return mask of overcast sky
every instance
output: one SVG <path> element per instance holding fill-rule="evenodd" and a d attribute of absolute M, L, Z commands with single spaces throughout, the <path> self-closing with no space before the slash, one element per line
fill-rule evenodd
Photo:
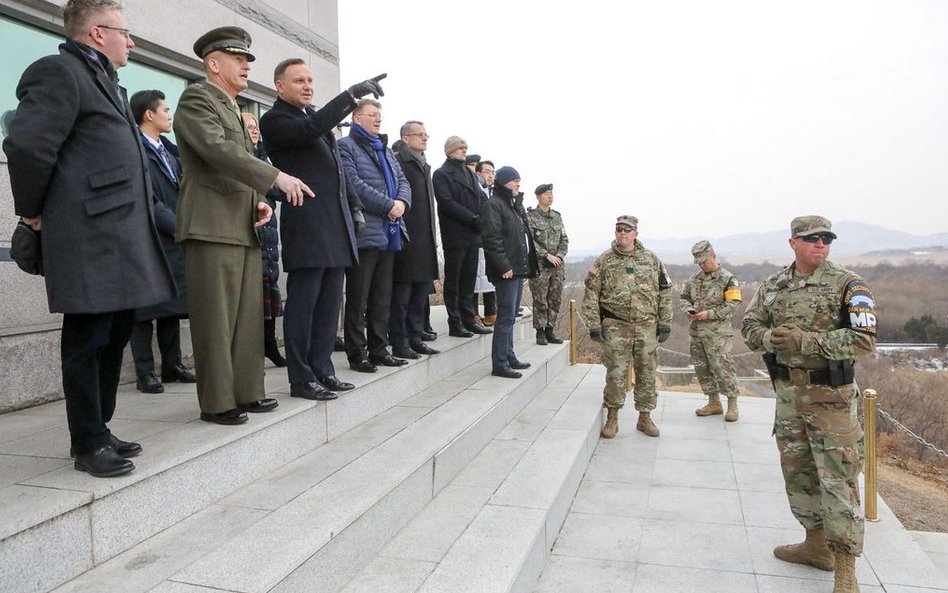
<path fill-rule="evenodd" d="M 551 3 L 486 0 L 468 3 L 439 0 L 362 0 L 339 2 L 340 63 L 342 87 L 385 71 L 382 127 L 393 142 L 406 119 L 423 120 L 431 137 L 427 154 L 434 168 L 444 162 L 443 141 L 454 133 L 468 140 L 471 151 L 521 172 L 526 205 L 535 205 L 533 190 L 539 183 L 554 182 L 554 208 L 562 212 L 573 247 L 587 249 L 611 241 L 614 216 L 624 212 L 640 217 L 640 238 L 726 235 L 786 228 L 793 215 L 814 213 L 920 234 L 948 231 L 948 4 L 945 0 L 851 1 L 628 1 L 582 0 L 558 9 Z"/>

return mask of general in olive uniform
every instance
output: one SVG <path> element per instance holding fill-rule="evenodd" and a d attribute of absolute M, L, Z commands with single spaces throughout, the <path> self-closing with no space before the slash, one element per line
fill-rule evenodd
<path fill-rule="evenodd" d="M 666 340 L 670 334 L 672 317 L 671 282 L 663 263 L 637 239 L 637 217 L 624 215 L 617 218 L 613 246 L 598 257 L 586 276 L 583 317 L 592 339 L 603 344 L 603 363 L 607 370 L 603 404 L 608 410 L 607 422 L 601 433 L 604 438 L 613 438 L 618 431 L 618 410 L 624 406 L 626 374 L 631 361 L 634 365 L 635 381 L 634 400 L 639 416 L 636 428 L 649 436 L 659 436 L 659 430 L 650 417 L 650 412 L 656 407 L 657 399 L 655 376 L 657 365 L 657 344 Z"/>
<path fill-rule="evenodd" d="M 539 207 L 527 209 L 527 218 L 539 263 L 539 276 L 528 280 L 533 301 L 533 325 L 536 331 L 536 343 L 540 345 L 564 343 L 553 332 L 560 309 L 565 278 L 565 258 L 568 248 L 568 238 L 560 213 L 551 208 L 553 200 L 553 184 L 543 184 L 534 189 Z"/>
<path fill-rule="evenodd" d="M 732 354 L 733 331 L 731 323 L 734 314 L 741 301 L 741 294 L 737 278 L 719 264 L 717 255 L 707 239 L 696 243 L 691 249 L 695 264 L 699 265 L 700 271 L 687 281 L 680 295 L 680 307 L 690 321 L 690 349 L 696 375 L 704 393 L 708 396 L 708 404 L 695 411 L 698 416 L 720 415 L 724 413 L 719 396 L 724 394 L 728 403 L 725 421 L 737 421 L 739 415 L 737 401 L 739 393 L 738 381 Z"/>
<path fill-rule="evenodd" d="M 796 256 L 792 265 L 766 279 L 750 302 L 743 321 L 742 332 L 747 346 L 764 354 L 777 396 L 775 433 L 791 511 L 807 531 L 804 543 L 776 547 L 773 554 L 784 561 L 807 564 L 836 573 L 834 593 L 858 593 L 853 563 L 863 549 L 864 521 L 860 511 L 858 476 L 862 468 L 861 456 L 863 431 L 857 417 L 856 400 L 859 392 L 854 380 L 854 359 L 874 350 L 877 323 L 875 304 L 866 282 L 856 274 L 828 261 L 830 245 L 837 237 L 831 230 L 831 221 L 819 216 L 803 216 L 792 220 L 790 244 Z"/>

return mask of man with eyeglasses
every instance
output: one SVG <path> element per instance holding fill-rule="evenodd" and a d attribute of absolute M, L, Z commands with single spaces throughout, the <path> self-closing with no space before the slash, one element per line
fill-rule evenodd
<path fill-rule="evenodd" d="M 142 143 L 123 88 L 118 85 L 117 69 L 126 66 L 133 45 L 121 4 L 105 0 L 68 0 L 62 9 L 67 40 L 59 46 L 59 54 L 42 58 L 26 68 L 15 91 L 19 104 L 2 147 L 6 152 L 16 215 L 34 230 L 42 232 L 43 266 L 50 312 L 63 313 L 61 339 L 63 389 L 75 469 L 102 478 L 131 472 L 135 466 L 128 458 L 142 452 L 141 444 L 119 440 L 106 426 L 114 413 L 124 347 L 129 341 L 135 319 L 135 309 L 167 301 L 175 296 L 175 281 L 162 253 L 154 218 Z"/>
<path fill-rule="evenodd" d="M 607 372 L 603 406 L 607 409 L 607 421 L 600 433 L 603 438 L 614 438 L 618 431 L 618 412 L 625 404 L 627 371 L 631 362 L 635 372 L 634 404 L 639 414 L 636 429 L 651 437 L 659 437 L 659 430 L 649 414 L 657 406 L 656 377 L 658 343 L 666 340 L 670 334 L 672 317 L 671 281 L 661 260 L 638 240 L 638 218 L 628 215 L 618 216 L 615 227 L 615 238 L 610 249 L 599 256 L 590 269 L 585 280 L 585 294 L 582 307 L 584 319 L 592 340 L 601 343 L 603 348 L 602 360 Z"/>
<path fill-rule="evenodd" d="M 828 261 L 831 243 L 837 238 L 828 219 L 820 216 L 803 216 L 792 219 L 789 244 L 796 257 L 791 265 L 766 279 L 750 301 L 741 326 L 746 344 L 754 351 L 762 352 L 777 395 L 774 430 L 791 511 L 807 532 L 804 543 L 778 546 L 773 552 L 776 557 L 787 562 L 811 565 L 822 570 L 835 571 L 835 593 L 858 593 L 854 559 L 863 552 L 864 520 L 860 510 L 858 476 L 862 468 L 861 450 L 863 433 L 857 417 L 856 402 L 859 392 L 854 379 L 854 359 L 875 349 L 877 319 L 874 300 L 866 282 L 856 274 Z"/>

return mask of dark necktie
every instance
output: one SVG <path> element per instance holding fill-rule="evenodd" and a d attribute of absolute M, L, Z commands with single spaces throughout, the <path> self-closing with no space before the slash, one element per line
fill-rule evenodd
<path fill-rule="evenodd" d="M 176 181 L 176 175 L 170 154 L 167 151 L 163 144 L 159 141 L 157 148 L 158 153 L 165 165 L 166 170 L 168 171 L 173 181 Z"/>

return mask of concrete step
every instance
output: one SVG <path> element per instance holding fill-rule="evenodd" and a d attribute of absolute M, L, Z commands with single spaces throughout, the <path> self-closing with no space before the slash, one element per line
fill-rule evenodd
<path fill-rule="evenodd" d="M 533 347 L 525 340 L 516 344 L 521 358 L 534 364 L 519 381 L 489 377 L 490 361 L 483 358 L 418 392 L 428 379 L 419 379 L 414 393 L 399 384 L 390 389 L 404 389 L 400 402 L 236 491 L 58 588 L 56 592 L 117 590 L 130 593 L 167 590 L 294 591 L 334 591 L 447 482 L 529 402 L 566 363 L 566 347 Z M 329 405 L 360 395 L 360 387 Z M 388 373 L 393 379 L 413 365 Z M 368 397 L 385 398 L 385 389 Z"/>
<path fill-rule="evenodd" d="M 272 369 L 267 372 L 267 395 L 279 399 L 282 405 L 273 413 L 253 415 L 249 423 L 236 427 L 225 427 L 199 422 L 193 385 L 170 384 L 163 395 L 144 395 L 123 387 L 111 427 L 121 437 L 141 441 L 146 452 L 136 459 L 136 472 L 116 479 L 95 479 L 72 469 L 68 454 L 64 402 L 57 402 L 0 416 L 0 532 L 0 592 L 45 592 L 99 565 L 176 524 L 385 411 L 406 402 L 408 408 L 431 406 L 480 381 L 482 390 L 502 379 L 483 378 L 491 336 L 470 339 L 448 338 L 442 309 L 433 309 L 434 322 L 442 337 L 434 344 L 444 352 L 397 369 L 382 369 L 374 376 L 349 372 L 342 354 L 334 354 L 339 377 L 357 383 L 357 389 L 328 404 L 289 398 L 284 370 Z M 509 383 L 539 385 L 566 363 L 566 350 L 560 347 L 539 355 L 538 362 L 551 357 L 550 370 L 545 362 L 523 380 Z M 520 319 L 515 334 L 518 341 L 533 334 L 527 319 Z M 432 391 L 430 385 L 444 386 Z"/>
<path fill-rule="evenodd" d="M 378 555 L 343 589 L 341 593 L 436 593 L 482 593 L 531 592 L 594 450 L 602 420 L 601 391 L 604 375 L 603 368 L 580 365 L 566 369 L 500 433 L 466 468 L 386 545 Z"/>

